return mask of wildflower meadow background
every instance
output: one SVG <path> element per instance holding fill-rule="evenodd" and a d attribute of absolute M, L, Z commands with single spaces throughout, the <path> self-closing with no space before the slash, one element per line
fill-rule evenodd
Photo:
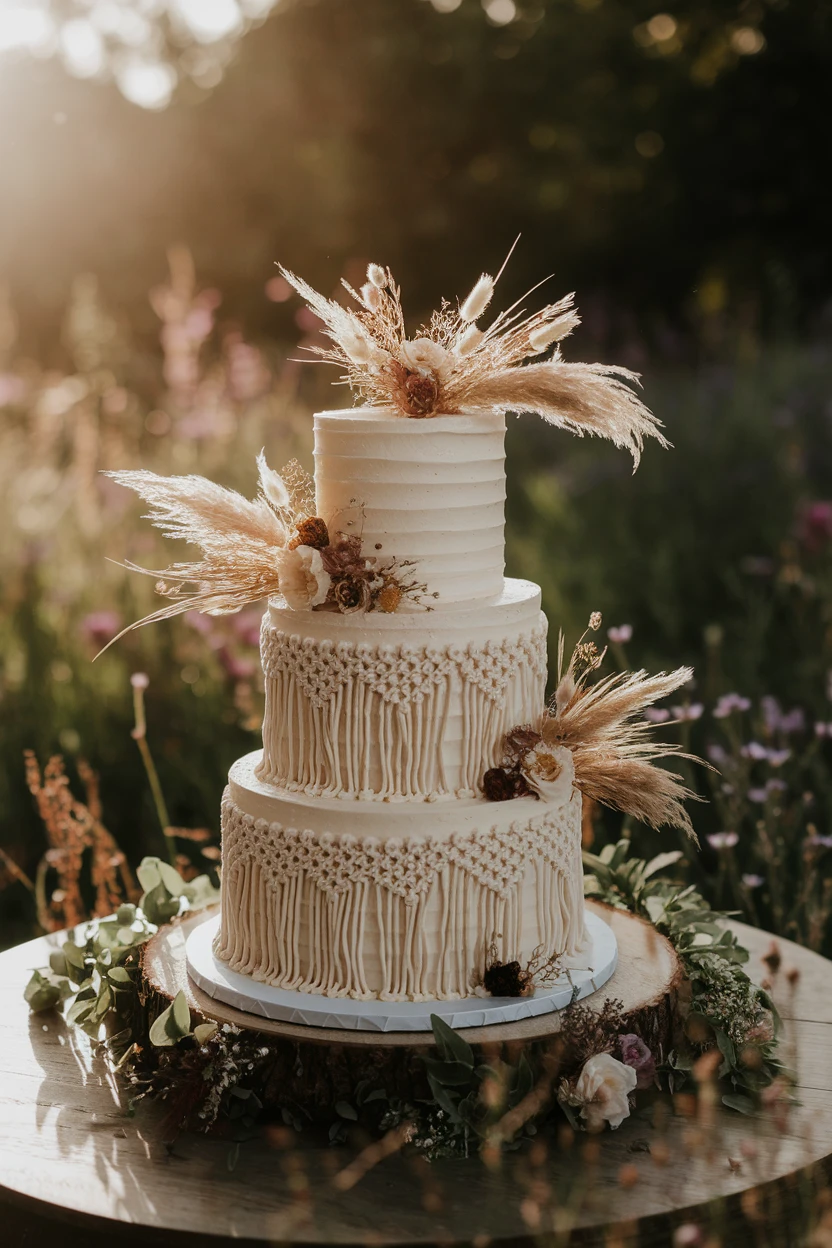
<path fill-rule="evenodd" d="M 522 238 L 501 287 L 506 303 L 550 272 L 550 298 L 575 288 L 584 323 L 567 345 L 569 355 L 635 367 L 675 449 L 649 447 L 635 477 L 626 454 L 520 419 L 509 422 L 507 571 L 542 584 L 554 650 L 561 627 L 571 649 L 592 610 L 603 612 L 609 669 L 693 665 L 697 677 L 678 703 L 653 712 L 666 737 L 708 758 L 716 771 L 689 770 L 704 802 L 693 813 L 702 848 L 686 847 L 690 876 L 712 903 L 832 955 L 832 873 L 832 386 L 830 254 L 820 186 L 832 32 L 829 11 L 784 0 L 687 1 L 666 12 L 625 0 L 178 0 L 15 4 L 0 0 L 0 108 L 15 124 L 0 128 L 0 752 L 0 944 L 9 944 L 113 902 L 144 853 L 170 854 L 186 874 L 216 869 L 219 802 L 229 763 L 257 744 L 262 706 L 257 610 L 217 619 L 195 615 L 131 633 L 93 663 L 94 654 L 122 627 L 153 608 L 153 583 L 120 567 L 126 559 L 153 569 L 171 561 L 130 495 L 101 473 L 119 467 L 202 474 L 251 494 L 260 447 L 276 467 L 296 455 L 311 468 L 311 411 L 350 401 L 323 369 L 296 363 L 320 329 L 273 268 L 278 259 L 327 292 L 374 260 L 394 268 L 415 325 L 440 297 L 464 293 L 483 268 L 494 271 L 518 232 Z M 597 847 L 620 834 L 619 818 L 591 810 L 584 834 Z M 632 827 L 640 857 L 678 842 Z"/>

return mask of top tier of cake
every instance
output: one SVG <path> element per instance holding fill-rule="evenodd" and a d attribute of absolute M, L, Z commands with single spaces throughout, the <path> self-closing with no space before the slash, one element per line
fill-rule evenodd
<path fill-rule="evenodd" d="M 356 504 L 361 505 L 363 546 L 367 554 L 415 561 L 414 574 L 441 603 L 458 603 L 499 598 L 503 591 L 505 474 L 504 467 L 505 416 L 491 412 L 411 420 L 373 408 L 317 413 L 314 419 L 317 510 L 336 529 L 340 517 L 355 513 Z"/>

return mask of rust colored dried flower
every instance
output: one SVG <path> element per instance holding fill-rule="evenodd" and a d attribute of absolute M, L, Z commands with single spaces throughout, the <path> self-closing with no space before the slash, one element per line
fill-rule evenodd
<path fill-rule="evenodd" d="M 523 969 L 518 961 L 513 961 L 504 964 L 495 962 L 488 966 L 483 975 L 482 987 L 493 997 L 523 997 L 531 994 L 534 989 L 532 978 L 528 971 Z"/>
<path fill-rule="evenodd" d="M 432 415 L 437 409 L 439 394 L 439 384 L 434 376 L 417 373 L 408 373 L 404 385 L 408 413 L 412 416 L 423 417 Z"/>
<path fill-rule="evenodd" d="M 330 541 L 328 530 L 326 523 L 321 517 L 313 516 L 300 520 L 296 526 L 296 535 L 288 544 L 288 549 L 294 549 L 301 545 L 305 545 L 315 549 L 322 550 L 329 545 Z"/>
<path fill-rule="evenodd" d="M 483 776 L 482 787 L 484 795 L 488 801 L 502 801 L 534 794 L 523 774 L 517 768 L 509 769 L 497 767 L 487 770 Z"/>
<path fill-rule="evenodd" d="M 598 631 L 602 622 L 602 614 L 598 610 L 591 613 L 588 624 L 588 628 L 593 631 Z"/>
<path fill-rule="evenodd" d="M 392 582 L 385 585 L 375 597 L 375 604 L 378 609 L 386 613 L 392 613 L 396 611 L 402 600 L 403 596 L 403 592 L 399 586 Z"/>
<path fill-rule="evenodd" d="M 346 576 L 335 583 L 333 594 L 333 599 L 341 613 L 348 614 L 366 609 L 370 601 L 370 592 L 366 579 L 360 577 Z"/>

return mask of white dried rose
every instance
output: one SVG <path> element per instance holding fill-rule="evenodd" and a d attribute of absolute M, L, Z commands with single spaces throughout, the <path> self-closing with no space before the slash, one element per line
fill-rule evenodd
<path fill-rule="evenodd" d="M 581 1117 L 585 1120 L 587 1129 L 593 1132 L 602 1131 L 606 1122 L 613 1129 L 617 1128 L 630 1113 L 629 1094 L 635 1090 L 637 1081 L 637 1071 L 606 1053 L 602 1053 L 589 1058 L 583 1067 L 575 1085 L 571 1100 L 580 1107 Z"/>
<path fill-rule="evenodd" d="M 419 338 L 414 340 L 407 340 L 402 343 L 399 352 L 401 362 L 410 370 L 420 372 L 435 372 L 440 375 L 451 363 L 451 357 L 446 348 L 428 338 Z"/>
<path fill-rule="evenodd" d="M 321 604 L 326 600 L 331 584 L 331 577 L 324 567 L 320 550 L 304 545 L 291 549 L 280 549 L 276 557 L 279 589 L 289 607 L 294 610 L 305 610 Z"/>
<path fill-rule="evenodd" d="M 546 800 L 568 800 L 574 777 L 574 772 L 570 752 L 566 747 L 548 744 L 544 741 L 540 741 L 523 757 L 521 767 L 536 791 Z"/>

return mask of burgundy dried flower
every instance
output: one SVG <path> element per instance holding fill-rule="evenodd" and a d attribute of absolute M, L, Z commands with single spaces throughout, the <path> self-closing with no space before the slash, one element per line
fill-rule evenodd
<path fill-rule="evenodd" d="M 364 572 L 366 561 L 362 558 L 361 547 L 361 539 L 356 535 L 337 534 L 337 539 L 321 551 L 324 568 L 333 578 L 354 574 L 359 571 Z"/>
<path fill-rule="evenodd" d="M 405 380 L 404 386 L 408 411 L 411 416 L 430 416 L 436 409 L 439 396 L 439 384 L 434 376 L 417 373 L 409 373 Z"/>
<path fill-rule="evenodd" d="M 634 1069 L 637 1075 L 637 1089 L 649 1088 L 655 1082 L 656 1070 L 655 1060 L 649 1048 L 640 1037 L 634 1034 L 623 1034 L 618 1036 L 622 1062 Z"/>
<path fill-rule="evenodd" d="M 534 794 L 522 772 L 515 768 L 511 770 L 499 767 L 487 770 L 483 776 L 482 787 L 484 795 L 488 801 L 502 801 Z"/>
<path fill-rule="evenodd" d="M 514 761 L 518 761 L 523 758 L 541 741 L 541 734 L 528 725 L 523 725 L 515 728 L 505 735 L 504 746 L 506 755 Z"/>
<path fill-rule="evenodd" d="M 485 970 L 482 981 L 484 989 L 493 997 L 521 997 L 529 995 L 534 989 L 532 978 L 528 971 L 524 971 L 518 961 L 512 961 L 505 964 L 494 962 Z"/>

